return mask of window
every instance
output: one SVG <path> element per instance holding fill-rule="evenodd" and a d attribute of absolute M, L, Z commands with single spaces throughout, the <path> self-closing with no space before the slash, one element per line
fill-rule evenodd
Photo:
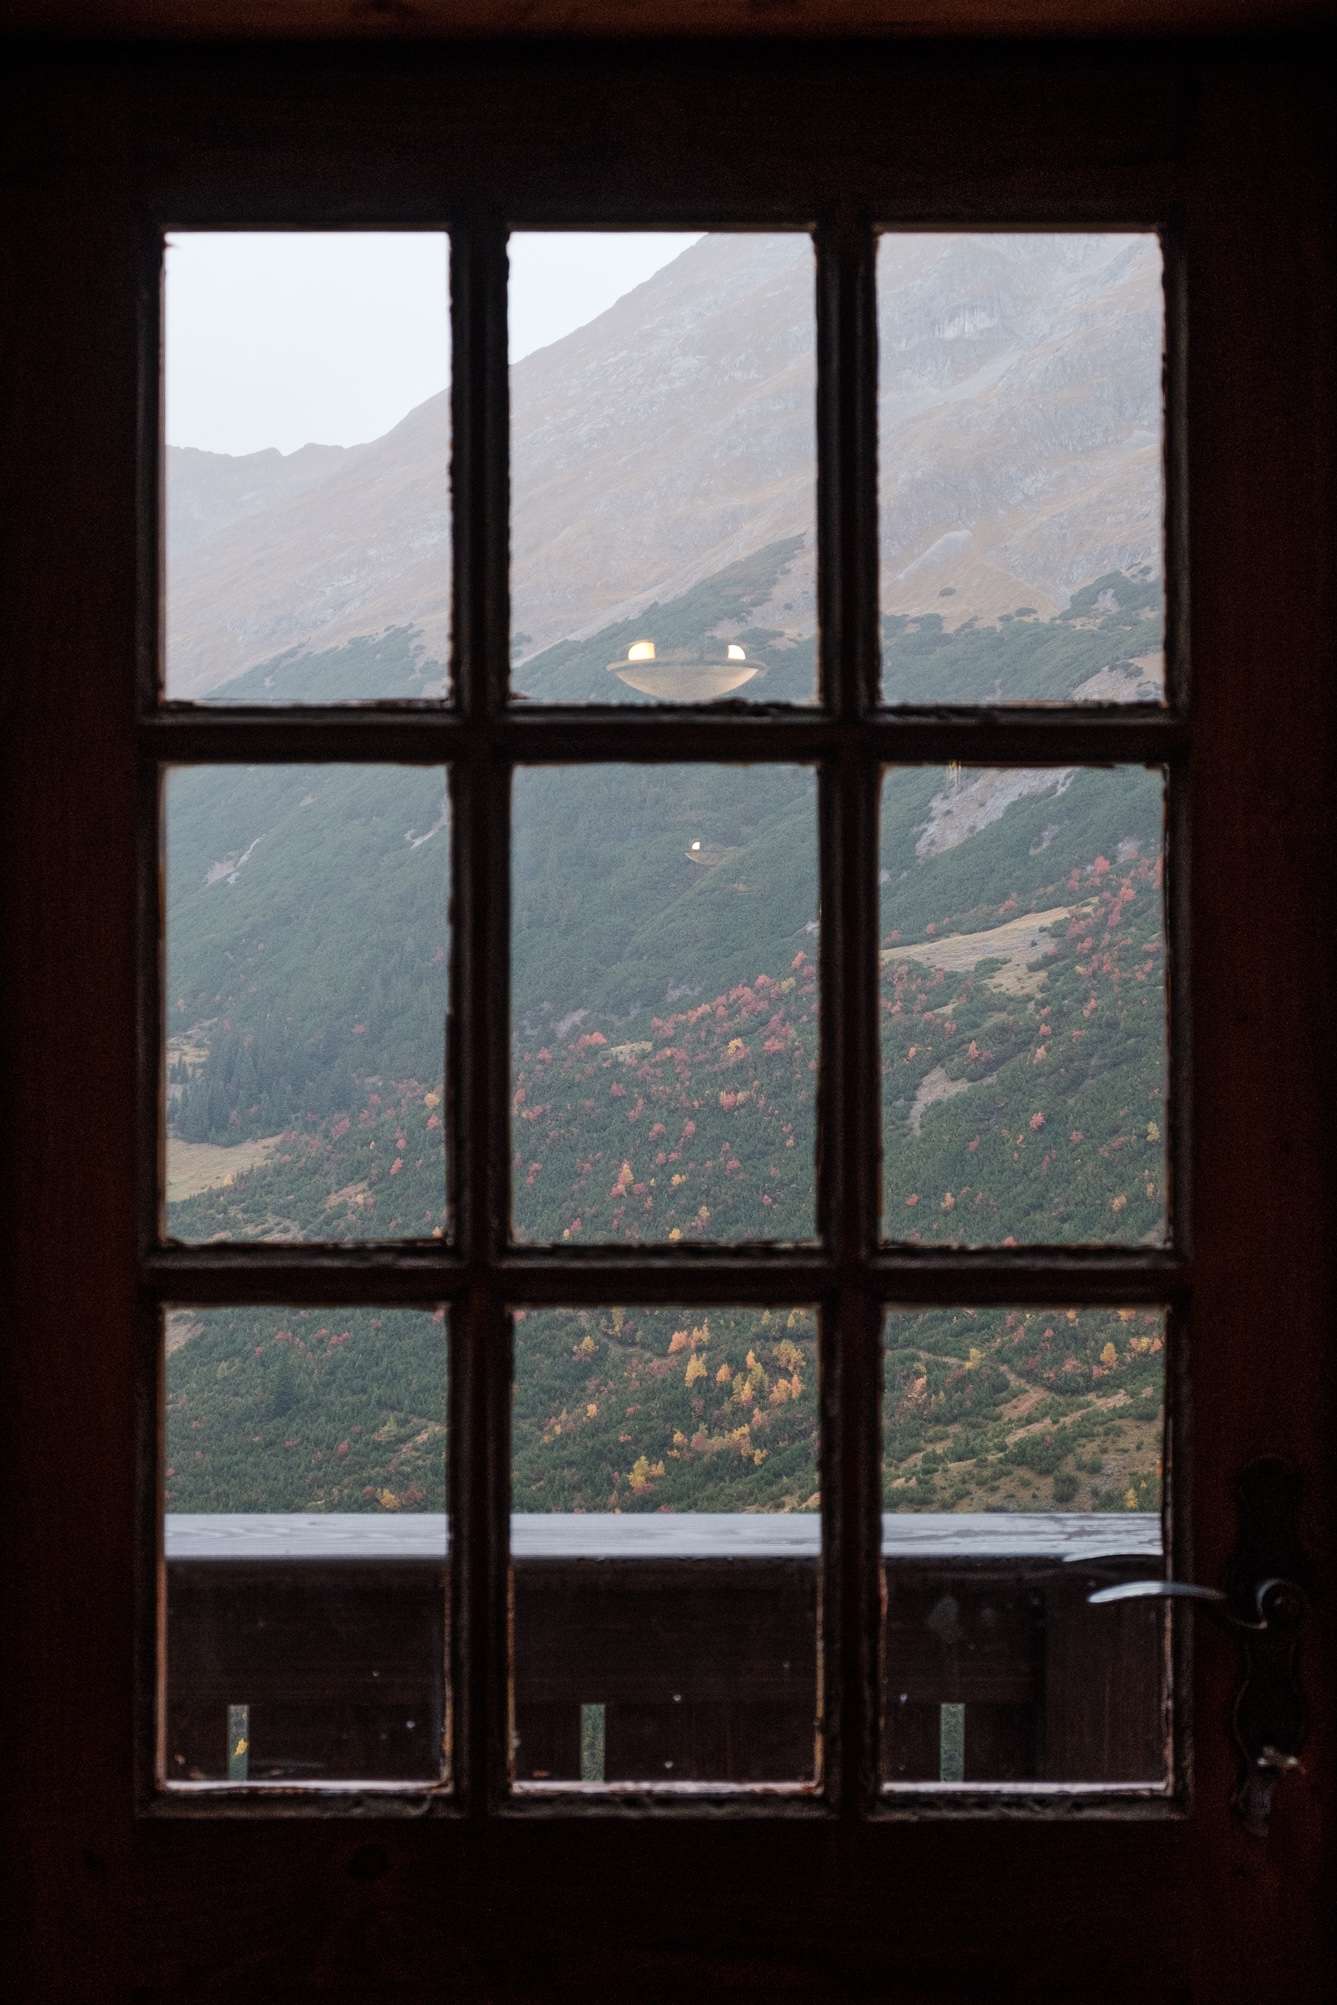
<path fill-rule="evenodd" d="M 457 604 L 450 608 L 443 389 L 379 441 L 235 463 L 168 446 L 167 703 L 144 720 L 147 787 L 187 732 L 198 763 L 165 764 L 167 1234 L 149 1270 L 165 1311 L 166 1707 L 158 1738 L 163 1786 L 191 1798 L 415 1783 L 446 1804 L 481 1788 L 589 1809 L 632 1786 L 662 1806 L 783 1802 L 819 1813 L 852 1799 L 835 1748 L 874 1743 L 888 1801 L 917 1782 L 942 1806 L 1036 1783 L 1171 1801 L 1162 1623 L 1085 1612 L 1091 1586 L 1159 1563 L 1168 1307 L 1183 1287 L 1169 1194 L 1180 1110 L 1166 1095 L 1164 800 L 1188 741 L 1162 691 L 1162 254 L 1151 233 L 718 233 L 667 242 L 658 279 L 510 373 L 486 312 L 509 254 L 501 231 L 457 223 L 452 243 Z M 446 367 L 442 238 L 170 236 L 167 393 L 201 401 L 190 343 L 230 339 L 213 284 L 259 273 L 254 318 L 284 313 L 275 272 L 350 268 L 423 290 L 367 334 L 367 389 L 414 336 Z M 514 299 L 534 259 L 557 297 L 594 254 L 614 273 L 643 238 L 513 235 Z M 249 314 L 202 423 L 264 400 L 264 339 Z M 843 1718 L 853 1662 L 881 1657 L 879 1715 Z M 506 1773 L 481 1776 L 453 1712 L 467 1690 L 490 1761 L 510 1741 Z M 486 1634 L 511 1637 L 488 1682 L 466 1580 L 487 1582 Z M 512 496 L 510 550 L 468 480 Z M 212 494 L 223 478 L 292 486 L 293 499 Z M 1012 553 L 1029 538 L 1065 544 L 1058 564 Z M 949 1708 L 963 1749 L 943 1776 Z M 1008 1249 L 1031 1262 L 1022 1301 Z"/>
<path fill-rule="evenodd" d="M 25 1528 L 23 1604 L 63 1641 L 43 1677 L 26 1634 L 15 1666 L 49 1803 L 156 1898 L 133 1943 L 107 1942 L 115 1969 L 143 1989 L 243 1967 L 260 1981 L 497 1987 L 564 1975 L 597 1995 L 614 1969 L 682 1980 L 684 1931 L 700 1935 L 712 1968 L 780 1968 L 802 1989 L 838 1989 L 840 1956 L 882 1983 L 1234 1983 L 1262 1954 L 1220 1890 L 1240 1840 L 1229 1818 L 1233 1750 L 1210 1731 L 1232 1694 L 1229 1655 L 1203 1642 L 1191 1800 L 1183 1767 L 1157 1768 L 1155 1733 L 1095 1775 L 1071 1716 L 1066 1774 L 1038 1775 L 1017 1666 L 1060 1617 L 1017 1591 L 1018 1566 L 985 1592 L 976 1558 L 945 1546 L 934 1557 L 932 1598 L 896 1597 L 885 1625 L 883 1389 L 935 1391 L 940 1360 L 989 1356 L 1003 1317 L 1043 1359 L 1172 1359 L 1172 1566 L 1218 1578 L 1235 1534 L 1227 1477 L 1249 1454 L 1275 1448 L 1311 1463 L 1326 1282 L 1312 1081 L 1322 936 L 1308 868 L 1322 852 L 1320 567 L 1297 524 L 1325 499 L 1257 340 L 1284 299 L 1295 365 L 1289 395 L 1313 385 L 1321 350 L 1315 289 L 1301 283 L 1319 226 L 1283 228 L 1262 153 L 1303 183 L 1304 119 L 1292 119 L 1299 81 L 1241 90 L 1229 63 L 1187 65 L 1207 124 L 1184 124 L 1184 75 L 1163 58 L 980 63 L 780 54 L 757 67 L 669 51 L 659 78 L 677 119 L 636 125 L 613 145 L 607 107 L 636 80 L 625 54 L 531 67 L 490 53 L 428 66 L 423 75 L 334 67 L 319 92 L 291 83 L 297 117 L 273 121 L 273 80 L 241 62 L 227 102 L 186 60 L 149 76 L 100 76 L 134 138 L 134 179 L 95 192 L 63 178 L 22 240 L 23 279 L 55 309 L 18 349 L 37 382 L 87 371 L 86 453 L 60 430 L 59 398 L 40 399 L 41 446 L 28 464 L 37 587 L 16 595 L 25 662 L 61 663 L 82 707 L 71 736 L 66 691 L 22 685 L 25 758 L 13 768 L 8 813 L 61 835 L 9 882 L 27 921 L 19 1028 L 40 1057 L 15 1101 L 29 1174 L 15 1181 L 14 1222 L 30 1276 L 18 1322 L 38 1339 L 51 1382 L 25 1376 L 36 1423 L 18 1470 L 34 1496 L 46 1456 L 51 1524 L 77 1526 L 61 1610 L 46 1609 L 39 1547 Z M 551 708 L 541 689 L 507 704 L 505 240 L 508 225 L 812 230 L 816 246 L 818 702 L 772 709 L 763 683 L 660 713 L 601 662 L 613 703 Z M 580 767 L 787 767 L 816 775 L 821 986 L 817 1130 L 822 1138 L 812 1241 L 506 1241 L 515 1097 L 504 976 L 517 959 L 500 776 Z M 134 424 L 133 377 L 157 341 L 154 279 L 163 227 L 449 229 L 453 344 L 452 704 L 413 689 L 380 704 L 158 705 L 154 637 L 141 634 L 139 714 L 130 705 L 133 569 L 154 547 L 151 490 L 132 533 L 139 463 L 152 466 L 156 399 Z M 878 232 L 1164 233 L 1170 413 L 1167 570 L 1172 598 L 1166 701 L 1027 704 L 1019 687 L 899 701 L 890 649 L 884 707 L 876 585 Z M 206 769 L 391 769 L 410 785 L 431 777 L 399 819 L 425 837 L 442 806 L 436 775 L 449 770 L 450 818 L 414 853 L 435 868 L 449 833 L 452 1211 L 440 1237 L 159 1236 L 158 778 L 228 790 Z M 882 1077 L 880 803 L 934 773 L 943 816 L 972 812 L 981 773 L 1017 775 L 1035 842 L 1054 819 L 1030 775 L 1155 771 L 1168 799 L 1170 962 L 1175 993 L 1163 1192 L 1099 1187 L 1105 1243 L 950 1230 L 961 1182 L 934 1194 L 933 1231 L 903 1224 L 918 1186 L 878 1188 L 884 1123 L 898 1119 L 903 1159 L 965 1096 L 919 1099 L 931 1066 L 901 1056 L 899 1115 L 871 1083 Z M 816 1337 L 786 1330 L 806 1397 L 815 1340 L 823 1537 L 814 1617 L 809 1553 L 766 1553 L 774 1574 L 759 1628 L 788 1611 L 815 1625 L 821 1668 L 813 1675 L 824 1727 L 820 1772 L 803 1775 L 782 1715 L 733 1754 L 706 1690 L 672 1745 L 654 1723 L 619 1743 L 618 1695 L 524 1689 L 575 1604 L 524 1606 L 523 1568 L 550 1564 L 517 1527 L 517 1707 L 579 1709 L 533 1720 L 508 1794 L 513 1752 L 508 1574 L 510 1402 L 542 1317 L 635 1312 L 683 1378 L 732 1311 L 816 1312 Z M 310 1348 L 378 1320 L 429 1378 L 449 1346 L 449 1552 L 433 1529 L 404 1566 L 401 1607 L 416 1651 L 448 1669 L 441 1709 L 408 1715 L 396 1767 L 364 1762 L 385 1721 L 319 1717 L 308 1688 L 293 1703 L 284 1772 L 268 1774 L 251 1744 L 264 1697 L 219 1681 L 207 1692 L 230 1773 L 162 1796 L 150 1757 L 140 1777 L 145 1816 L 131 1820 L 129 1755 L 107 1723 L 126 1714 L 136 1659 L 142 1757 L 171 1713 L 173 1554 L 159 1555 L 162 1313 L 188 1314 L 205 1332 L 259 1305 Z M 287 1665 L 358 1667 L 379 1651 L 375 1583 L 383 1554 L 352 1563 L 322 1600 L 318 1561 L 285 1643 Z M 911 1634 L 952 1652 L 960 1676 L 887 1687 L 900 1713 L 884 1735 L 880 1659 L 904 1664 Z M 1282 1949 L 1301 1977 L 1313 1943 L 1290 1885 L 1275 1892 Z M 1256 1333 L 1284 1326 L 1291 1369 L 1259 1396 Z M 90 219 L 78 286 L 52 250 L 71 204 Z M 278 1621 L 258 1562 L 234 1629 Z M 1289 582 L 1264 612 L 1245 580 L 1263 558 Z M 1280 864 L 1255 841 L 1268 802 L 1288 817 Z M 1181 1721 L 1190 1688 L 1185 1624 L 1176 1624 L 1173 1696 Z M 700 1874 L 719 1910 L 684 1921 L 684 1879 Z M 1194 600 L 1192 710 L 1182 683 L 1191 551 Z M 203 1551 L 181 1550 L 182 1592 L 207 1587 Z M 243 829 L 205 863 L 241 872 Z M 83 1111 L 59 1055 L 84 1053 Z M 1057 1941 L 1052 1916 L 1081 1911 L 1089 1926 Z M 161 1612 L 167 1611 L 166 1707 L 158 1706 Z M 450 1776 L 438 1786 L 431 1763 L 448 1728 Z M 1228 465 L 1257 468 L 1247 508 Z M 814 1887 L 777 1919 L 776 1888 Z M 1023 937 L 984 958 L 1021 965 Z"/>

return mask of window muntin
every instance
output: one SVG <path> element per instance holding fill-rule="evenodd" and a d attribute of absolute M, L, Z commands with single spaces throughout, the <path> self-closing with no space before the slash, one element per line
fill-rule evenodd
<path fill-rule="evenodd" d="M 817 1248 L 767 1256 L 674 1256 L 675 1299 L 707 1307 L 727 1277 L 729 1302 L 826 1298 L 821 1452 L 826 1510 L 842 1534 L 822 1552 L 821 1682 L 825 1722 L 841 1727 L 818 1794 L 798 1806 L 819 1815 L 840 1802 L 874 1815 L 858 1750 L 874 1746 L 879 1723 L 853 1667 L 878 1632 L 881 1562 L 876 1347 L 870 1343 L 869 1301 L 1003 1303 L 1014 1298 L 1005 1249 L 984 1265 L 947 1264 L 941 1274 L 878 1244 L 878 1108 L 875 1095 L 877 891 L 874 873 L 878 771 L 886 762 L 1025 763 L 1017 748 L 1043 742 L 1001 713 L 963 711 L 957 719 L 879 712 L 870 695 L 875 662 L 874 331 L 870 310 L 874 236 L 819 229 L 819 601 L 825 611 L 817 646 L 826 705 L 808 720 L 701 713 L 620 721 L 615 738 L 597 715 L 583 725 L 538 706 L 497 708 L 498 668 L 509 652 L 504 563 L 505 379 L 497 348 L 505 261 L 500 233 L 472 225 L 456 238 L 455 390 L 457 718 L 419 716 L 393 741 L 370 719 L 323 717 L 302 742 L 336 761 L 378 740 L 458 759 L 455 891 L 458 942 L 448 1080 L 457 1108 L 461 1255 L 443 1247 L 401 1277 L 412 1298 L 457 1301 L 461 1360 L 454 1409 L 456 1535 L 470 1555 L 467 1582 L 452 1569 L 453 1648 L 467 1669 L 468 1717 L 455 1778 L 466 1801 L 498 1790 L 510 1753 L 503 1478 L 494 1451 L 503 1436 L 511 1364 L 496 1306 L 505 1297 L 525 1306 L 626 1301 L 637 1261 L 504 1249 L 499 1231 L 509 1199 L 506 1135 L 509 921 L 505 776 L 524 764 L 682 758 L 708 763 L 787 755 L 814 759 L 819 776 L 824 972 L 842 1006 L 825 1012 L 821 1037 L 823 1137 Z M 1080 724 L 1068 714 L 1044 721 L 1046 763 L 1162 760 L 1173 769 L 1184 747 L 1173 715 L 1117 731 L 1098 713 Z M 1064 1263 L 1062 1298 L 1107 1301 L 1114 1276 L 1122 1298 L 1142 1302 L 1178 1283 L 1177 1256 L 1133 1250 L 1112 1262 Z M 236 758 L 277 759 L 289 728 L 240 718 L 208 738 Z M 207 1255 L 200 1267 L 221 1287 L 231 1262 Z M 600 1730 L 593 1717 L 580 1730 L 592 1764 Z M 264 1278 L 244 1254 L 237 1267 L 263 1295 Z M 359 1297 L 375 1270 L 347 1267 Z M 940 1721 L 940 1747 L 960 1738 L 951 1719 Z M 1133 1788 L 1138 1800 L 1167 1793 L 1155 1782 Z M 155 749 L 174 742 L 171 728 L 148 739 Z"/>

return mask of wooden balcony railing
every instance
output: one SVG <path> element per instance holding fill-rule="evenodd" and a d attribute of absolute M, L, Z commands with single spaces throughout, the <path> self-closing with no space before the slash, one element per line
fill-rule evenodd
<path fill-rule="evenodd" d="M 516 1774 L 521 1781 L 793 1781 L 811 1777 L 817 1716 L 817 1515 L 657 1514 L 517 1515 L 513 1518 Z M 172 1779 L 406 1781 L 433 1777 L 443 1740 L 447 1552 L 446 1522 L 439 1514 L 168 1516 L 168 1776 Z M 1151 1782 L 1163 1776 L 1161 1616 L 1148 1603 L 1090 1610 L 1090 1585 L 1160 1568 L 1160 1521 L 1152 1514 L 898 1514 L 885 1516 L 887 1713 L 885 1775 L 898 1780 Z"/>

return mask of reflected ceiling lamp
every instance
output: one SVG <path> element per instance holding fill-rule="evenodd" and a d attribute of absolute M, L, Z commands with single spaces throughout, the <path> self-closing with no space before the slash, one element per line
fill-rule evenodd
<path fill-rule="evenodd" d="M 687 647 L 658 650 L 654 641 L 646 639 L 631 644 L 624 659 L 609 664 L 609 671 L 630 687 L 659 700 L 686 702 L 710 701 L 735 690 L 765 671 L 762 663 L 748 660 L 745 649 L 737 643 L 705 649 Z"/>

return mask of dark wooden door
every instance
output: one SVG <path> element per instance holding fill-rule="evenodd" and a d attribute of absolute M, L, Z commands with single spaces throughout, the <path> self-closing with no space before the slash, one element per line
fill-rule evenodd
<path fill-rule="evenodd" d="M 291 1805 L 161 1812 L 139 1785 L 154 1716 L 155 1340 L 140 1289 L 137 1164 L 146 1148 L 134 1026 L 153 912 L 137 902 L 136 826 L 153 807 L 136 780 L 136 708 L 153 575 L 146 571 L 145 288 L 163 223 L 441 221 L 461 195 L 499 219 L 792 221 L 1161 226 L 1173 260 L 1172 474 L 1188 503 L 1172 545 L 1191 743 L 1170 862 L 1186 898 L 1177 1065 L 1190 1123 L 1179 1206 L 1186 1233 L 1165 1285 L 1177 1304 L 1175 1565 L 1206 1583 L 1223 1581 L 1237 1534 L 1233 1476 L 1256 1456 L 1285 1456 L 1304 1476 L 1303 1536 L 1318 1581 L 1331 1559 L 1330 1105 L 1333 443 L 1330 97 L 1303 48 L 945 51 L 891 48 L 415 52 L 96 53 L 21 62 L 5 96 L 8 263 L 0 368 L 7 505 L 4 887 L 10 969 L 4 1131 L 16 1283 L 9 1312 L 7 1704 L 24 1930 L 19 1996 L 50 1999 L 647 1997 L 1317 1999 L 1321 1988 L 1319 1869 L 1330 1765 L 1321 1669 L 1331 1613 L 1318 1596 L 1301 1663 L 1313 1717 L 1303 1772 L 1281 1783 L 1265 1841 L 1233 1815 L 1235 1648 L 1204 1625 L 1180 1660 L 1187 1790 L 1176 1802 L 949 1809 L 843 1800 L 804 1818 L 764 1804 L 699 1817 L 644 1809 L 514 1816 L 479 1786 L 462 1815 L 408 1815 L 371 1791 L 324 1814 Z M 622 124 L 615 107 L 648 97 L 654 116 Z"/>

